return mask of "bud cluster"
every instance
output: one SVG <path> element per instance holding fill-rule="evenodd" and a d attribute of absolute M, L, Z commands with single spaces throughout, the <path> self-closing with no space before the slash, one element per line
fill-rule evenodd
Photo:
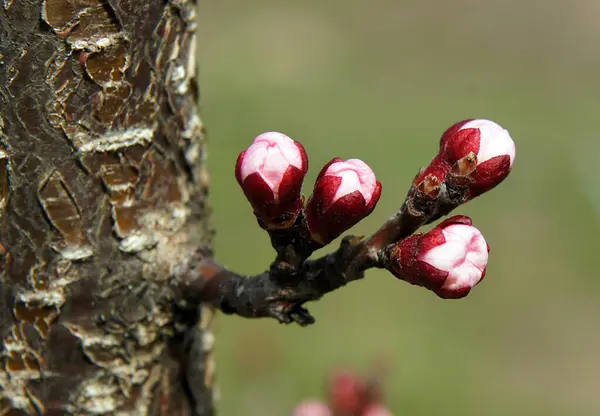
<path fill-rule="evenodd" d="M 353 270 L 363 270 L 360 264 L 385 268 L 398 278 L 415 285 L 423 287 L 446 299 L 463 298 L 485 277 L 489 248 L 482 234 L 467 216 L 455 216 L 443 221 L 427 233 L 411 234 L 424 224 L 430 223 L 447 214 L 460 205 L 494 188 L 509 175 L 515 159 L 515 144 L 507 131 L 492 121 L 481 119 L 468 119 L 452 125 L 441 136 L 438 152 L 431 161 L 415 178 L 402 208 L 364 244 L 364 249 L 353 252 L 344 258 L 364 257 Z M 300 192 L 308 169 L 308 159 L 305 149 L 300 143 L 281 133 L 267 132 L 258 136 L 250 147 L 238 156 L 235 175 L 252 207 L 261 227 L 268 231 L 278 256 L 272 270 L 297 273 L 313 251 L 328 244 L 373 211 L 381 195 L 381 184 L 370 167 L 363 160 L 334 158 L 321 169 L 307 203 Z"/>
<path fill-rule="evenodd" d="M 237 179 L 252 207 L 260 225 L 267 230 L 279 230 L 291 228 L 299 218 L 308 231 L 312 240 L 319 245 L 326 245 L 373 211 L 381 193 L 381 185 L 368 165 L 359 159 L 350 159 L 346 161 L 336 158 L 329 162 L 319 174 L 314 187 L 313 193 L 305 207 L 301 191 L 303 183 L 308 167 L 308 158 L 304 147 L 298 142 L 281 133 L 267 132 L 258 136 L 250 147 L 239 155 L 235 171 Z"/>

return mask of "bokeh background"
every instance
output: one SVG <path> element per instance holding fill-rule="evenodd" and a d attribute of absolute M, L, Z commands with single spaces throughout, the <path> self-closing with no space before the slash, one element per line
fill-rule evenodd
<path fill-rule="evenodd" d="M 341 366 L 367 371 L 377 359 L 388 363 L 387 403 L 396 415 L 600 415 L 600 274 L 599 270 L 600 196 L 598 161 L 600 154 L 600 2 L 593 0 L 495 0 L 343 0 L 257 1 L 201 1 L 199 40 L 202 117 L 208 129 L 217 260 L 238 271 L 254 274 L 265 269 L 274 256 L 265 233 L 259 229 L 232 173 L 237 155 L 262 131 L 279 130 L 302 142 L 309 152 L 310 168 L 304 191 L 309 193 L 319 168 L 332 157 L 360 157 L 372 166 L 383 185 L 382 199 L 373 214 L 353 231 L 368 234 L 398 208 L 415 173 L 433 157 L 440 134 L 452 123 L 470 117 L 494 119 L 510 131 L 518 146 L 514 172 L 499 188 L 457 210 L 472 217 L 492 247 L 487 279 L 463 301 L 443 301 L 428 291 L 400 282 L 384 272 L 371 271 L 366 278 L 309 305 L 318 322 L 310 328 L 285 327 L 271 320 L 249 320 L 221 315 L 216 324 L 221 415 L 284 416 L 302 399 L 322 396 L 330 369 Z"/>

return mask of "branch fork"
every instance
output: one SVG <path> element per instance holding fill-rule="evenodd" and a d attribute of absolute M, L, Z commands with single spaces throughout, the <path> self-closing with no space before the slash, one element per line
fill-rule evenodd
<path fill-rule="evenodd" d="M 344 237 L 336 251 L 316 259 L 310 258 L 314 251 L 322 248 L 373 211 L 381 192 L 381 186 L 372 170 L 363 161 L 334 159 L 321 170 L 307 204 L 299 192 L 308 167 L 308 160 L 303 145 L 280 133 L 265 133 L 257 137 L 252 145 L 237 158 L 236 177 L 253 208 L 259 225 L 268 232 L 276 257 L 267 270 L 255 276 L 238 274 L 205 258 L 175 277 L 174 283 L 189 303 L 209 302 L 224 312 L 249 318 L 270 317 L 284 323 L 312 324 L 316 321 L 304 306 L 308 302 L 318 300 L 326 294 L 364 276 L 367 270 L 373 268 L 387 269 L 396 277 L 409 283 L 427 288 L 443 298 L 462 298 L 485 276 L 489 247 L 470 219 L 464 216 L 455 216 L 444 221 L 427 233 L 412 235 L 422 226 L 449 214 L 454 209 L 498 185 L 510 172 L 515 156 L 514 143 L 507 131 L 492 121 L 476 119 L 462 121 L 452 126 L 442 135 L 439 152 L 425 169 L 416 176 L 400 209 L 374 233 L 368 238 L 351 235 Z"/>

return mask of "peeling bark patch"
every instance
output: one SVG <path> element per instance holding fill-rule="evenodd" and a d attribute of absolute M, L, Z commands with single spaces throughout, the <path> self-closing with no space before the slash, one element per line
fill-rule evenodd
<path fill-rule="evenodd" d="M 61 235 L 61 241 L 53 247 L 67 259 L 72 260 L 79 260 L 87 258 L 93 255 L 93 249 L 85 234 L 81 217 L 77 205 L 73 196 L 62 177 L 57 171 L 54 171 L 45 182 L 42 183 L 38 192 L 38 197 L 44 211 L 50 223 Z"/>
<path fill-rule="evenodd" d="M 113 207 L 112 213 L 114 224 L 114 230 L 118 237 L 125 238 L 131 235 L 140 229 L 140 225 L 137 220 L 138 214 L 139 206 L 120 206 L 118 205 Z"/>
<path fill-rule="evenodd" d="M 114 151 L 128 148 L 139 144 L 143 145 L 149 143 L 154 136 L 155 126 L 148 128 L 136 128 L 120 131 L 113 131 L 102 136 L 93 138 L 87 135 L 83 134 L 76 135 L 76 144 L 80 152 L 101 152 Z"/>
<path fill-rule="evenodd" d="M 16 301 L 13 310 L 14 317 L 22 322 L 33 325 L 33 326 L 39 334 L 41 338 L 46 338 L 50 324 L 55 320 L 59 313 L 59 309 L 57 305 L 46 305 L 40 302 L 30 302 Z"/>
<path fill-rule="evenodd" d="M 179 202 L 183 200 L 183 196 L 182 191 L 177 181 L 177 176 L 176 169 L 172 162 L 163 158 L 156 152 L 150 151 L 147 160 L 149 166 L 150 164 L 150 174 L 145 183 L 143 195 L 145 199 L 151 201 L 159 199 L 171 202 Z"/>
<path fill-rule="evenodd" d="M 97 152 L 82 154 L 81 162 L 89 173 L 100 178 L 108 194 L 113 221 L 113 229 L 118 238 L 129 239 L 121 244 L 121 249 L 126 252 L 136 252 L 153 245 L 152 237 L 144 234 L 142 225 L 137 220 L 143 210 L 150 207 L 136 197 L 136 191 L 140 178 L 140 169 L 148 151 L 145 146 L 137 146 L 126 150 L 130 157 L 123 155 L 118 156 L 113 153 L 101 153 Z"/>
<path fill-rule="evenodd" d="M 0 410 L 20 409 L 31 415 L 43 415 L 45 408 L 41 402 L 27 386 L 29 380 L 37 380 L 41 378 L 41 371 L 43 364 L 41 357 L 25 342 L 24 337 L 18 325 L 14 325 L 11 334 L 3 339 L 3 347 L 0 374 L 0 403 L 4 405 Z"/>
<path fill-rule="evenodd" d="M 75 414 L 79 414 L 83 411 L 89 414 L 114 414 L 115 410 L 125 402 L 125 397 L 121 394 L 118 380 L 113 376 L 101 374 L 95 378 L 85 380 L 72 395 L 72 401 L 73 405 L 68 406 L 68 410 Z"/>
<path fill-rule="evenodd" d="M 135 187 L 138 181 L 138 174 L 136 170 L 130 166 L 121 164 L 107 164 L 102 166 L 101 171 L 101 177 L 103 182 L 109 193 L 111 204 L 116 205 L 129 206 L 133 203 Z"/>
<path fill-rule="evenodd" d="M 110 6 L 106 0 L 45 0 L 42 6 L 42 18 L 53 30 L 58 36 L 68 41 L 75 50 L 85 49 L 95 51 L 116 43 L 121 35 L 120 26 Z"/>
<path fill-rule="evenodd" d="M 171 319 L 155 319 L 166 312 L 159 309 L 152 312 L 145 311 L 138 319 L 124 324 L 129 328 L 112 328 L 110 334 L 104 328 L 90 328 L 68 323 L 64 325 L 80 342 L 84 353 L 89 360 L 105 371 L 98 376 L 82 383 L 71 395 L 71 411 L 76 413 L 83 411 L 93 414 L 111 414 L 129 400 L 133 400 L 132 406 L 142 414 L 147 414 L 151 393 L 159 381 L 160 367 L 155 364 L 164 352 L 165 344 L 159 341 L 165 330 L 164 325 L 170 325 Z M 129 333 L 135 335 L 126 341 Z"/>
<path fill-rule="evenodd" d="M 122 81 L 124 73 L 128 67 L 128 57 L 125 45 L 120 44 L 115 46 L 106 48 L 101 51 L 89 55 L 83 62 L 87 73 L 93 81 L 99 84 L 108 86 L 114 83 Z"/>
<path fill-rule="evenodd" d="M 189 198 L 186 187 L 173 162 L 154 149 L 138 145 L 127 149 L 124 153 L 118 152 L 103 153 L 97 152 L 81 154 L 81 161 L 87 171 L 101 179 L 108 194 L 112 208 L 113 228 L 115 235 L 122 239 L 119 245 L 120 250 L 127 253 L 136 253 L 155 247 L 159 241 L 164 241 L 182 227 L 189 214 L 182 206 Z M 160 202 L 165 207 L 158 213 L 151 213 Z"/>
<path fill-rule="evenodd" d="M 124 73 L 127 69 L 129 65 L 129 56 L 125 42 L 114 45 L 110 45 L 98 52 L 83 56 L 80 60 L 83 64 L 87 74 L 95 83 L 102 87 L 102 91 L 97 93 L 93 100 L 95 101 L 94 116 L 104 123 L 111 124 L 116 117 L 117 118 L 125 106 L 132 92 L 132 88 L 129 83 L 124 80 Z"/>
<path fill-rule="evenodd" d="M 0 354 L 0 399 L 4 399 L 7 403 L 5 407 L 10 406 L 14 409 L 20 409 L 31 415 L 43 415 L 47 411 L 42 401 L 28 385 L 33 380 L 41 380 L 45 377 L 52 377 L 52 373 L 46 370 L 46 364 L 39 347 L 41 343 L 47 336 L 50 325 L 56 320 L 65 301 L 64 285 L 65 281 L 59 280 L 52 282 L 48 279 L 45 264 L 38 264 L 30 269 L 27 280 L 27 287 L 20 289 L 15 296 L 12 311 L 14 322 L 10 331 L 2 340 Z"/>

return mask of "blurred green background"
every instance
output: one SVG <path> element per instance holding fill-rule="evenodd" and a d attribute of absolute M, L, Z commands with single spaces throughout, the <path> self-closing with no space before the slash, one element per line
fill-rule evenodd
<path fill-rule="evenodd" d="M 600 415 L 600 281 L 599 277 L 600 187 L 597 167 L 600 154 L 600 24 L 600 2 L 547 0 L 467 1 L 367 0 L 228 1 L 201 1 L 199 37 L 202 116 L 208 130 L 217 260 L 239 272 L 256 273 L 265 269 L 274 256 L 265 233 L 260 230 L 232 174 L 236 157 L 261 131 L 279 130 L 302 142 L 309 153 L 310 167 L 304 191 L 308 193 L 321 166 L 332 157 L 358 157 L 370 164 L 383 184 L 382 198 L 374 213 L 352 231 L 369 234 L 398 208 L 415 173 L 433 157 L 440 134 L 454 122 L 471 117 L 492 119 L 508 129 L 518 146 L 514 172 L 499 188 L 456 211 L 472 216 L 492 248 L 487 277 L 465 300 L 445 302 L 426 290 L 400 282 L 384 272 L 371 271 L 366 278 L 309 305 L 318 322 L 310 328 L 278 325 L 275 321 L 219 316 L 216 325 L 220 415 L 285 416 L 303 398 L 322 397 L 329 370 L 340 365 L 365 371 L 378 359 L 388 360 L 391 373 L 387 384 L 387 403 L 396 415 Z"/>

